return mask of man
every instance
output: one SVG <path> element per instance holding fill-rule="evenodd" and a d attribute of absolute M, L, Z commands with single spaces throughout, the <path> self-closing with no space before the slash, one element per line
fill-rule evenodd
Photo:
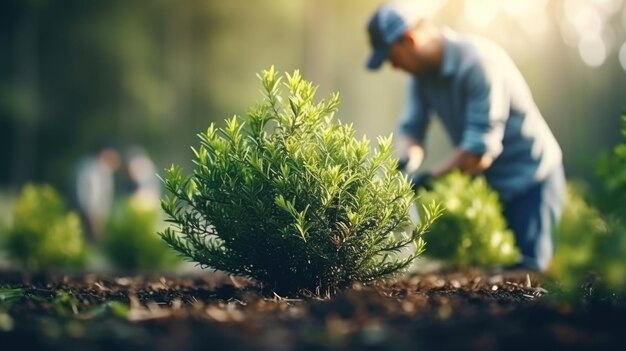
<path fill-rule="evenodd" d="M 403 169 L 412 176 L 414 187 L 421 187 L 430 179 L 457 169 L 472 175 L 482 173 L 493 188 L 499 193 L 504 209 L 504 215 L 514 233 L 523 257 L 520 266 L 524 268 L 542 271 L 548 267 L 554 253 L 554 232 L 562 213 L 565 183 L 560 147 L 538 109 L 523 77 L 509 56 L 499 47 L 486 39 L 458 34 L 448 29 L 441 30 L 420 14 L 416 3 L 405 1 L 387 3 L 379 7 L 368 23 L 368 32 L 373 52 L 367 63 L 368 69 L 377 69 L 386 61 L 411 76 L 406 107 L 398 128 L 396 144 Z M 425 133 L 432 113 L 439 117 L 455 147 L 453 153 L 430 170 L 417 172 L 424 158 Z"/>

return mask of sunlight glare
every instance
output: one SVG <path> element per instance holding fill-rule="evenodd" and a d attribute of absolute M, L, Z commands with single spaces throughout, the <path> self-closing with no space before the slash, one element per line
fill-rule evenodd
<path fill-rule="evenodd" d="M 606 16 L 609 16 L 614 14 L 622 8 L 622 6 L 623 0 L 593 0 L 593 2 L 598 9 Z"/>
<path fill-rule="evenodd" d="M 607 57 L 607 49 L 604 42 L 601 37 L 597 36 L 584 36 L 580 41 L 578 45 L 579 54 L 584 63 L 591 67 L 597 67 L 603 64 Z"/>
<path fill-rule="evenodd" d="M 527 18 L 532 15 L 542 12 L 545 10 L 547 4 L 547 0 L 538 0 L 534 1 L 522 0 L 510 0 L 504 1 L 501 5 L 502 9 L 511 16 L 519 18 Z"/>
<path fill-rule="evenodd" d="M 549 23 L 546 8 L 548 1 L 544 0 L 529 1 L 527 0 L 508 0 L 500 3 L 500 8 L 511 17 L 515 18 L 526 34 L 533 35 L 538 35 L 543 33 L 547 30 Z"/>
<path fill-rule="evenodd" d="M 464 4 L 464 12 L 465 16 L 474 26 L 479 27 L 487 27 L 492 21 L 495 17 L 498 11 L 498 0 L 466 0 Z"/>
<path fill-rule="evenodd" d="M 577 31 L 574 27 L 566 18 L 562 18 L 559 22 L 559 26 L 562 38 L 565 44 L 573 48 L 577 47 L 580 40 L 580 37 Z"/>
<path fill-rule="evenodd" d="M 540 35 L 544 33 L 548 30 L 549 24 L 549 20 L 547 14 L 544 12 L 539 12 L 534 15 L 524 19 L 520 21 L 520 25 L 524 31 L 526 33 L 530 35 Z"/>
<path fill-rule="evenodd" d="M 425 14 L 426 17 L 434 17 L 441 9 L 441 8 L 445 6 L 449 0 L 435 0 L 433 1 L 429 1 L 416 3 L 417 7 L 418 6 L 421 13 Z"/>

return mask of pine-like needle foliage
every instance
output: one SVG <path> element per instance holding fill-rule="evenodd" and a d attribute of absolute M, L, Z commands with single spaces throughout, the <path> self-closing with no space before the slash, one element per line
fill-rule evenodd
<path fill-rule="evenodd" d="M 196 167 L 191 176 L 184 176 L 177 165 L 170 168 L 164 181 L 168 194 L 161 203 L 172 225 L 160 234 L 169 245 L 188 259 L 206 267 L 256 279 L 267 288 L 283 293 L 295 293 L 302 289 L 320 293 L 331 292 L 355 281 L 368 281 L 401 271 L 409 266 L 423 250 L 424 244 L 420 237 L 439 215 L 439 207 L 433 204 L 423 213 L 421 225 L 414 227 L 409 215 L 409 209 L 415 196 L 406 178 L 396 169 L 397 161 L 392 155 L 391 137 L 379 139 L 379 146 L 372 154 L 367 138 L 355 139 L 353 126 L 332 121 L 340 99 L 336 93 L 327 101 L 314 102 L 316 87 L 302 78 L 298 71 L 286 76 L 285 84 L 272 68 L 259 74 L 264 90 L 265 100 L 250 109 L 244 118 L 236 116 L 228 120 L 224 129 L 211 124 L 206 132 L 199 134 L 200 148 L 194 150 Z M 397 255 L 408 248 L 412 251 L 407 255 Z M 285 100 L 281 95 L 286 89 L 288 95 Z"/>

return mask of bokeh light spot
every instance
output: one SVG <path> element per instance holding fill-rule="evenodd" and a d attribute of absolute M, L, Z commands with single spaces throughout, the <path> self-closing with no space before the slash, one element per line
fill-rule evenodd
<path fill-rule="evenodd" d="M 573 25 L 581 36 L 595 36 L 601 34 L 603 27 L 603 19 L 596 9 L 590 6 L 586 3 L 574 6 L 566 10 L 566 17 Z"/>
<path fill-rule="evenodd" d="M 584 63 L 592 67 L 596 67 L 602 65 L 606 59 L 607 55 L 607 49 L 601 37 L 595 36 L 584 36 L 580 41 L 578 45 L 579 54 Z"/>
<path fill-rule="evenodd" d="M 621 65 L 625 72 L 626 70 L 626 42 L 624 42 L 619 51 L 619 60 Z"/>

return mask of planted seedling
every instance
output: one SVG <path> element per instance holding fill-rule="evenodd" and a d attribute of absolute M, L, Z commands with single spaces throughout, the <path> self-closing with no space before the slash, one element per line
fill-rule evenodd
<path fill-rule="evenodd" d="M 368 138 L 356 139 L 353 126 L 333 120 L 340 100 L 335 93 L 328 100 L 314 101 L 316 87 L 303 79 L 298 71 L 286 76 L 286 83 L 272 68 L 260 74 L 265 96 L 264 101 L 252 107 L 244 117 L 236 116 L 226 121 L 224 129 L 211 124 L 205 132 L 199 134 L 200 146 L 193 149 L 195 168 L 191 175 L 185 175 L 179 166 L 171 166 L 163 180 L 169 193 L 161 203 L 172 225 L 161 233 L 164 240 L 184 257 L 205 267 L 252 278 L 280 294 L 297 292 L 302 289 L 322 293 L 335 290 L 356 281 L 365 282 L 403 271 L 422 253 L 424 246 L 422 235 L 441 212 L 436 204 L 425 206 L 420 226 L 414 226 L 408 213 L 414 199 L 414 194 L 406 178 L 397 169 L 397 159 L 393 157 L 391 137 L 379 138 L 376 150 L 371 152 Z"/>

